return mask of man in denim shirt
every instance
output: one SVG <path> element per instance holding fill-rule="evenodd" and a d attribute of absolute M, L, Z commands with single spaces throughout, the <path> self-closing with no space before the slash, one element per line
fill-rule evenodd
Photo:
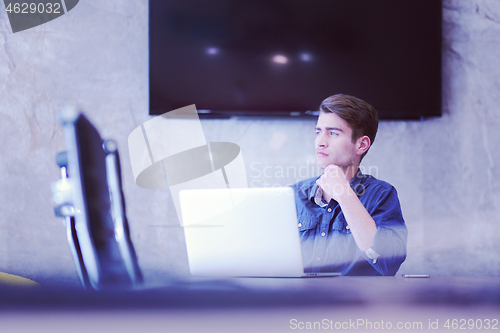
<path fill-rule="evenodd" d="M 318 166 L 325 169 L 320 177 L 306 180 L 292 185 L 295 191 L 298 218 L 305 272 L 340 272 L 344 275 L 395 275 L 406 256 L 407 231 L 395 188 L 389 184 L 368 175 L 363 175 L 358 168 L 361 161 L 374 141 L 378 126 L 378 116 L 376 110 L 369 104 L 355 97 L 340 94 L 329 97 L 322 102 L 316 128 L 316 154 Z"/>

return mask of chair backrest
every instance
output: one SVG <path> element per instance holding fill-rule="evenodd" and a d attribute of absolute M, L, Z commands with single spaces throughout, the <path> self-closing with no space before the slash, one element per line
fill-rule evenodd
<path fill-rule="evenodd" d="M 61 111 L 61 120 L 64 126 L 67 148 L 67 173 L 69 178 L 71 214 L 58 214 L 64 216 L 72 216 L 74 220 L 74 226 L 66 224 L 68 240 L 70 245 L 80 278 L 84 287 L 92 286 L 95 290 L 133 287 L 142 282 L 142 276 L 131 239 L 125 212 L 125 203 L 121 185 L 119 158 L 115 143 L 110 140 L 103 142 L 98 132 L 85 116 L 73 109 L 68 109 Z M 62 205 L 68 206 L 68 202 L 58 202 Z"/>
<path fill-rule="evenodd" d="M 75 265 L 78 276 L 85 290 L 91 286 L 87 272 L 84 264 L 80 245 L 76 233 L 74 212 L 74 208 L 72 202 L 72 198 L 71 187 L 68 180 L 68 162 L 67 151 L 56 154 L 56 164 L 60 167 L 61 173 L 61 180 L 53 183 L 54 199 L 59 204 L 55 209 L 55 215 L 64 218 L 64 225 L 66 229 L 66 236 Z"/>

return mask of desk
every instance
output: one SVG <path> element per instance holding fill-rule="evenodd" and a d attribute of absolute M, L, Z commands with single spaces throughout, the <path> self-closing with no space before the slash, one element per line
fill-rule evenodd
<path fill-rule="evenodd" d="M 165 286 L 136 291 L 83 292 L 79 290 L 32 288 L 28 290 L 0 289 L 0 321 L 6 332 L 21 332 L 46 331 L 51 333 L 59 331 L 86 332 L 275 332 L 310 331 L 308 327 L 328 331 L 388 331 L 422 332 L 431 331 L 458 331 L 462 326 L 469 332 L 484 332 L 486 324 L 490 326 L 489 331 L 500 331 L 500 278 L 456 277 L 433 277 L 426 279 L 405 279 L 401 277 L 336 277 L 300 279 L 239 278 L 220 280 L 195 278 L 187 280 L 168 281 Z M 447 321 L 450 328 L 445 327 Z"/>

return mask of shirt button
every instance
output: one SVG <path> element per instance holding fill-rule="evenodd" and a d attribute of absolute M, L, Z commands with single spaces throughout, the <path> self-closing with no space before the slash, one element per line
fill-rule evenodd
<path fill-rule="evenodd" d="M 301 227 L 302 225 L 302 223 L 298 223 L 298 227 Z"/>
<path fill-rule="evenodd" d="M 349 230 L 351 228 L 349 226 L 345 226 L 347 227 L 345 228 Z"/>
<path fill-rule="evenodd" d="M 330 208 L 327 209 L 328 212 L 332 212 L 332 209 Z"/>
<path fill-rule="evenodd" d="M 322 236 L 324 237 L 326 234 L 325 232 L 322 232 L 321 235 Z"/>
<path fill-rule="evenodd" d="M 321 259 L 320 257 L 317 257 L 316 260 L 317 261 L 319 262 Z"/>

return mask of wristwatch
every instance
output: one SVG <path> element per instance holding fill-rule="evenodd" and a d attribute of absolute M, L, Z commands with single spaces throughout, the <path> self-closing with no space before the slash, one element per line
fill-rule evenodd
<path fill-rule="evenodd" d="M 372 259 L 372 263 L 375 264 L 376 264 L 378 257 L 380 257 L 380 255 L 375 251 L 371 248 L 370 248 L 366 251 L 365 252 L 366 256 L 370 259 Z"/>

